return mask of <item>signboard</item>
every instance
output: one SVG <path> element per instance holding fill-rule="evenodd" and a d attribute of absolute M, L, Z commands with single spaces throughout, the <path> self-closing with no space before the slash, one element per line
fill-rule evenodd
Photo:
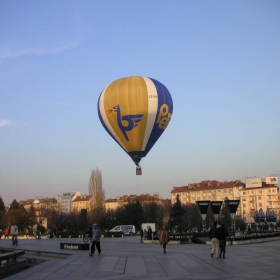
<path fill-rule="evenodd" d="M 225 200 L 225 203 L 228 210 L 233 218 L 234 218 L 235 215 L 239 205 L 240 201 L 241 200 Z"/>
<path fill-rule="evenodd" d="M 250 179 L 246 179 L 245 184 L 246 184 L 246 188 L 249 188 L 262 187 L 262 179 L 260 178 L 248 178 Z"/>
<path fill-rule="evenodd" d="M 210 200 L 206 200 L 204 201 L 196 201 L 196 203 L 198 207 L 203 220 L 206 218 L 206 215 L 211 201 Z"/>
<path fill-rule="evenodd" d="M 60 249 L 73 250 L 89 250 L 89 243 L 60 243 Z"/>
<path fill-rule="evenodd" d="M 220 212 L 220 211 L 223 201 L 211 201 L 210 205 L 212 209 L 215 219 L 217 220 L 218 216 Z"/>
<path fill-rule="evenodd" d="M 276 176 L 272 177 L 265 177 L 264 180 L 266 184 L 278 184 L 278 177 L 274 177 Z"/>

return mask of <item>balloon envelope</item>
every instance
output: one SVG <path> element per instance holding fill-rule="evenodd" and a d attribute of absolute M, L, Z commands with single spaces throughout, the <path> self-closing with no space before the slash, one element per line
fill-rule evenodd
<path fill-rule="evenodd" d="M 139 76 L 123 77 L 115 81 L 108 85 L 101 93 L 98 102 L 98 112 L 100 120 L 105 129 L 111 136 L 123 149 L 130 156 L 137 166 L 142 158 L 146 156 L 156 142 L 167 127 L 172 116 L 173 108 L 173 102 L 170 94 L 166 87 L 155 79 Z"/>

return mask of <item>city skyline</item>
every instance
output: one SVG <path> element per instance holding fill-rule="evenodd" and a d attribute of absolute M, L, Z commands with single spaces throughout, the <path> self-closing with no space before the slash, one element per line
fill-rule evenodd
<path fill-rule="evenodd" d="M 279 1 L 175 1 L 142 1 L 131 5 L 131 1 L 71 1 L 26 2 L 1 1 L 0 32 L 1 36 L 0 57 L 0 195 L 7 206 L 15 199 L 22 200 L 29 198 L 35 193 L 37 197 L 55 196 L 72 190 L 87 194 L 91 171 L 97 168 L 101 171 L 106 198 L 127 194 L 158 193 L 163 198 L 169 198 L 172 187 L 205 180 L 229 181 L 240 180 L 244 182 L 245 178 L 280 173 L 279 118 L 280 35 Z M 172 118 L 165 132 L 141 163 L 142 175 L 136 176 L 134 162 L 105 131 L 98 118 L 97 105 L 99 95 L 106 86 L 115 80 L 126 76 L 144 76 L 154 78 L 166 86 L 172 96 L 174 108 Z"/>

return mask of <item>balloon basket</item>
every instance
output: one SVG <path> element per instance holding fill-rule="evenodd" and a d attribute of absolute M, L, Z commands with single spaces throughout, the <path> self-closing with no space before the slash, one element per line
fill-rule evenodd
<path fill-rule="evenodd" d="M 142 175 L 142 171 L 141 168 L 136 168 L 136 175 Z"/>

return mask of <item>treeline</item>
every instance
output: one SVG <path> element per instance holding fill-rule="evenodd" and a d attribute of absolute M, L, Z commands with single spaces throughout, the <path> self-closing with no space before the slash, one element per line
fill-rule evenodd
<path fill-rule="evenodd" d="M 47 209 L 41 208 L 35 210 L 32 205 L 28 211 L 15 200 L 11 203 L 8 211 L 5 211 L 5 206 L 0 196 L 0 227 L 3 229 L 8 226 L 13 222 L 17 225 L 21 232 L 28 227 L 32 227 L 37 224 L 42 222 L 47 219 L 48 229 L 55 229 L 59 232 L 76 233 L 85 233 L 93 223 L 97 223 L 103 231 L 107 229 L 112 229 L 115 225 L 128 224 L 135 225 L 136 230 L 140 230 L 142 223 L 155 223 L 159 228 L 165 223 L 171 230 L 182 231 L 202 231 L 202 220 L 196 204 L 192 204 L 182 205 L 179 195 L 177 195 L 175 202 L 172 206 L 166 206 L 156 202 L 142 203 L 138 200 L 131 201 L 127 204 L 114 210 L 107 211 L 103 206 L 96 207 L 90 211 L 82 211 L 79 213 L 74 212 L 70 213 L 64 213 L 60 212 L 55 209 Z M 229 228 L 231 224 L 231 220 L 226 208 L 222 208 L 219 219 Z M 206 222 L 207 228 L 214 221 L 214 217 L 210 210 L 206 218 Z"/>

